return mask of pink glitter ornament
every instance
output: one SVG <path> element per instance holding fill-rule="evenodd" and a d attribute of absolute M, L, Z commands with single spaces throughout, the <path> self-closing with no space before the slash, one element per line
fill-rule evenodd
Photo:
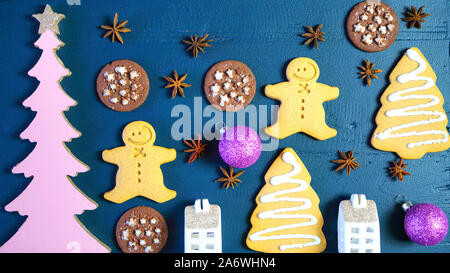
<path fill-rule="evenodd" d="M 236 126 L 226 130 L 219 142 L 219 151 L 222 159 L 229 165 L 235 168 L 246 168 L 254 164 L 258 159 L 261 153 L 261 142 L 259 137 L 257 133 L 252 129 L 248 127 L 244 126 Z"/>

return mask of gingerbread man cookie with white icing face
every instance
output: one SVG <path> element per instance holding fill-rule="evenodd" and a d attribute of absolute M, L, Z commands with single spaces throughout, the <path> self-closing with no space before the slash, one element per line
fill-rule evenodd
<path fill-rule="evenodd" d="M 156 134 L 152 126 L 146 122 L 142 121 L 136 121 L 127 125 L 123 131 L 122 136 L 125 146 L 118 147 L 111 150 L 104 150 L 102 156 L 105 161 L 119 166 L 116 178 L 116 185 L 114 189 L 104 194 L 105 199 L 117 203 L 122 203 L 137 196 L 142 196 L 160 203 L 162 203 L 175 198 L 176 192 L 165 187 L 161 170 L 159 165 L 176 160 L 176 150 L 157 146 L 154 145 Z"/>
<path fill-rule="evenodd" d="M 268 97 L 281 101 L 280 108 L 278 114 L 278 121 L 273 125 L 266 128 L 265 132 L 269 135 L 278 139 L 282 139 L 298 132 L 303 132 L 317 139 L 322 140 L 328 139 L 336 136 L 337 131 L 326 124 L 325 119 L 325 112 L 323 106 L 323 102 L 333 100 L 337 98 L 339 94 L 339 89 L 321 83 L 317 83 L 320 73 L 319 67 L 314 60 L 307 58 L 296 58 L 290 62 L 286 70 L 286 75 L 289 82 L 284 82 L 273 85 L 266 86 L 265 92 Z"/>

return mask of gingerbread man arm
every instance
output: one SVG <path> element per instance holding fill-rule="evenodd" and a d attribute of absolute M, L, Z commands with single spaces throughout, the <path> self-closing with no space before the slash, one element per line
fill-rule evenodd
<path fill-rule="evenodd" d="M 335 87 L 332 87 L 325 84 L 320 83 L 316 83 L 318 88 L 323 95 L 324 102 L 325 101 L 329 101 L 338 98 L 339 94 L 339 88 Z"/>
<path fill-rule="evenodd" d="M 109 150 L 105 150 L 102 152 L 102 156 L 103 160 L 109 163 L 115 164 L 119 164 L 120 156 L 120 155 L 123 151 L 125 147 L 119 147 Z"/>
<path fill-rule="evenodd" d="M 267 85 L 265 88 L 265 92 L 266 96 L 274 99 L 278 99 L 278 100 L 284 97 L 284 96 L 291 87 L 291 86 L 290 82 L 283 82 L 273 85 Z"/>
<path fill-rule="evenodd" d="M 174 149 L 170 149 L 162 147 L 156 146 L 153 147 L 154 151 L 158 154 L 158 158 L 161 165 L 162 164 L 170 162 L 176 159 L 176 150 Z"/>

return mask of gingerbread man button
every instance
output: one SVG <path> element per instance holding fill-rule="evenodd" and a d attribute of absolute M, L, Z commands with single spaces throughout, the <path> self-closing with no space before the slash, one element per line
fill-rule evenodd
<path fill-rule="evenodd" d="M 102 154 L 103 160 L 110 163 L 118 165 L 119 167 L 116 177 L 116 185 L 114 189 L 104 194 L 104 198 L 115 203 L 122 203 L 137 196 L 142 196 L 160 203 L 162 203 L 175 198 L 176 192 L 165 187 L 161 170 L 160 165 L 175 160 L 176 156 L 176 150 L 157 146 L 154 146 L 156 135 L 153 127 L 145 121 L 136 121 L 128 124 L 124 129 L 122 136 L 125 146 L 118 147 L 111 150 L 104 150 Z"/>
<path fill-rule="evenodd" d="M 265 91 L 266 96 L 281 101 L 281 103 L 278 114 L 278 121 L 271 126 L 266 128 L 265 132 L 269 135 L 278 139 L 282 139 L 298 132 L 302 132 L 320 140 L 328 139 L 337 135 L 337 131 L 326 124 L 325 119 L 325 112 L 323 106 L 323 102 L 336 99 L 339 95 L 339 90 L 340 89 L 316 82 L 320 74 L 319 68 L 317 64 L 314 60 L 307 58 L 296 58 L 290 62 L 286 70 L 286 75 L 289 82 L 284 82 L 273 85 L 266 86 Z"/>

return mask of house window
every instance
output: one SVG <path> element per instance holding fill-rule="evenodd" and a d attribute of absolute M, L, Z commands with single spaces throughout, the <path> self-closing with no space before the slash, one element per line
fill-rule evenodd
<path fill-rule="evenodd" d="M 195 251 L 198 251 L 199 249 L 199 245 L 197 244 L 193 244 L 192 246 L 191 244 L 191 249 Z"/>

